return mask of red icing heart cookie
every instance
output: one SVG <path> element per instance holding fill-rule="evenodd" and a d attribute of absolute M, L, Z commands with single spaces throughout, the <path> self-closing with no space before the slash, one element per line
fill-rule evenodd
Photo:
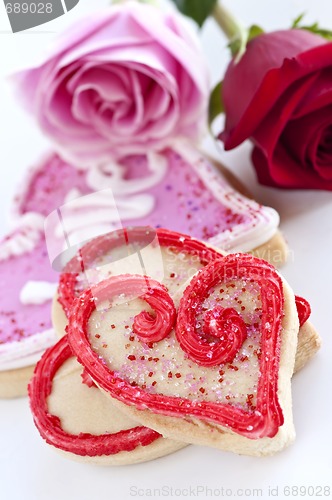
<path fill-rule="evenodd" d="M 198 443 L 210 444 L 242 453 L 255 454 L 271 453 L 285 446 L 294 437 L 290 405 L 290 378 L 293 370 L 296 345 L 296 335 L 299 326 L 294 296 L 272 266 L 250 256 L 237 254 L 219 258 L 197 273 L 186 289 L 178 310 L 176 330 L 158 342 L 141 340 L 135 329 L 135 322 L 146 308 L 140 299 L 133 299 L 128 293 L 124 307 L 114 301 L 111 291 L 114 285 L 112 276 L 84 292 L 74 304 L 68 329 L 70 343 L 78 358 L 99 386 L 113 397 L 129 406 L 123 408 L 140 421 L 160 431 L 167 436 Z M 212 314 L 231 311 L 231 315 L 224 319 L 229 327 L 227 336 L 233 344 L 230 334 L 233 325 L 235 337 L 240 334 L 242 345 L 237 345 L 232 360 L 228 357 L 221 363 L 220 352 L 227 351 L 228 347 L 221 334 L 211 327 Z M 194 423 L 197 418 L 201 423 L 198 430 Z"/>
<path fill-rule="evenodd" d="M 157 432 L 137 424 L 117 410 L 94 385 L 74 358 L 65 336 L 54 346 L 48 350 L 37 364 L 34 375 L 29 385 L 30 404 L 35 424 L 44 440 L 71 458 L 93 462 L 99 464 L 122 464 L 135 463 L 152 459 L 175 451 L 183 447 L 182 443 L 163 439 Z"/>

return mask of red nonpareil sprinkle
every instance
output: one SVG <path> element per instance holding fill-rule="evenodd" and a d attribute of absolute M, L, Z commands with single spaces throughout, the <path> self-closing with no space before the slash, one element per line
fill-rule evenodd
<path fill-rule="evenodd" d="M 241 311 L 244 311 L 246 309 L 245 306 L 241 306 Z"/>
<path fill-rule="evenodd" d="M 231 369 L 235 371 L 238 371 L 239 368 L 237 366 L 233 365 L 229 365 L 229 369 Z"/>
<path fill-rule="evenodd" d="M 173 375 L 171 371 L 169 371 L 168 374 L 168 378 L 172 378 Z"/>
<path fill-rule="evenodd" d="M 255 410 L 253 409 L 257 408 L 253 405 L 252 401 L 254 397 L 254 395 L 252 394 L 247 394 L 246 402 L 248 406 L 251 410 Z"/>
<path fill-rule="evenodd" d="M 222 370 L 219 370 L 219 373 L 222 377 L 225 373 L 224 370 L 220 369 Z"/>
<path fill-rule="evenodd" d="M 223 378 L 219 378 L 218 381 L 220 383 L 222 383 L 224 379 Z"/>
<path fill-rule="evenodd" d="M 247 355 L 245 355 L 241 357 L 240 360 L 242 362 L 243 362 L 249 359 Z"/>
<path fill-rule="evenodd" d="M 95 334 L 95 338 L 99 339 L 100 338 L 100 334 Z"/>
<path fill-rule="evenodd" d="M 145 360 L 145 356 L 143 354 L 141 357 L 140 355 L 140 360 Z"/>
<path fill-rule="evenodd" d="M 175 376 L 176 378 L 180 378 L 182 376 L 181 373 L 176 373 Z"/>
<path fill-rule="evenodd" d="M 152 384 L 152 386 L 155 386 L 157 383 L 155 380 Z"/>
<path fill-rule="evenodd" d="M 199 390 L 203 395 L 205 392 L 205 388 L 201 387 L 200 386 Z"/>
<path fill-rule="evenodd" d="M 134 341 L 134 336 L 130 336 L 129 339 L 130 341 Z"/>
<path fill-rule="evenodd" d="M 136 360 L 136 356 L 134 355 L 128 355 L 127 358 L 131 361 L 132 361 Z"/>
<path fill-rule="evenodd" d="M 153 372 L 151 370 L 148 374 L 149 377 L 152 377 L 153 376 Z"/>
<path fill-rule="evenodd" d="M 170 274 L 170 278 L 174 278 L 175 277 L 175 273 L 174 272 Z"/>
<path fill-rule="evenodd" d="M 230 400 L 231 399 L 229 395 L 227 395 L 226 394 L 225 399 Z"/>
<path fill-rule="evenodd" d="M 116 327 L 113 323 L 111 326 L 112 329 L 115 329 Z"/>
<path fill-rule="evenodd" d="M 158 362 L 159 360 L 159 358 L 158 357 L 154 357 L 153 360 L 154 362 Z"/>

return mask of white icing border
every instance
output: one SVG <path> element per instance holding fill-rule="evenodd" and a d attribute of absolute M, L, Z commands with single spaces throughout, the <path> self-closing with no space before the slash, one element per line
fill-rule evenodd
<path fill-rule="evenodd" d="M 5 344 L 0 344 L 0 371 L 13 370 L 33 365 L 38 361 L 45 350 L 55 344 L 58 339 L 57 335 L 53 329 L 50 329 L 34 334 L 20 341 L 9 342 Z"/>

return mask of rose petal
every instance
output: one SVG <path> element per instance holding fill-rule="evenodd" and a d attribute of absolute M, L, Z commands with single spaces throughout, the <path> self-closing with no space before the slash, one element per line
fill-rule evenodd
<path fill-rule="evenodd" d="M 301 164 L 309 166 L 319 171 L 320 167 L 320 161 L 319 145 L 322 141 L 322 135 L 331 122 L 332 105 L 316 111 L 305 116 L 289 122 L 284 131 L 281 139 L 286 148 L 291 152 L 296 160 Z M 330 176 L 332 173 L 332 152 L 330 147 L 330 172 Z M 324 169 L 324 175 L 329 175 Z"/>
<path fill-rule="evenodd" d="M 260 183 L 273 187 L 277 186 L 292 189 L 296 188 L 301 189 L 315 189 L 332 190 L 332 181 L 327 181 L 319 176 L 314 170 L 308 168 L 304 168 L 295 161 L 282 144 L 279 143 L 272 157 L 267 157 L 261 149 L 257 147 L 253 148 L 252 159 Z"/>
<path fill-rule="evenodd" d="M 255 132 L 254 141 L 260 148 L 264 150 L 267 155 L 273 154 L 273 150 L 279 140 L 280 136 L 297 106 L 304 96 L 314 83 L 316 78 L 315 74 L 301 80 L 301 86 L 298 82 L 294 87 L 290 87 L 277 102 L 266 118 L 262 122 Z"/>
<path fill-rule="evenodd" d="M 332 103 L 332 89 L 331 85 L 332 79 L 332 72 L 331 68 L 325 68 L 317 73 L 317 77 L 314 85 L 312 86 L 299 104 L 293 115 L 294 118 L 299 118 L 315 111 L 328 105 Z"/>

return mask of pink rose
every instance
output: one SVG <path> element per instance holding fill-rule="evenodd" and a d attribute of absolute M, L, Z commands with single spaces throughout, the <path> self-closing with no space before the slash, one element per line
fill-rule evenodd
<path fill-rule="evenodd" d="M 255 145 L 252 157 L 260 182 L 264 184 L 286 188 L 332 189 L 332 130 L 331 126 L 332 100 L 332 43 L 327 43 L 325 39 L 307 31 L 297 29 L 272 32 L 260 35 L 249 42 L 246 52 L 237 64 L 233 60 L 229 65 L 224 79 L 223 92 L 226 116 L 226 126 L 220 137 L 224 142 L 227 150 L 235 147 L 249 137 Z"/>
<path fill-rule="evenodd" d="M 153 6 L 134 2 L 109 7 L 106 11 L 94 13 L 75 25 L 60 38 L 50 57 L 38 67 L 24 71 L 15 76 L 19 90 L 29 110 L 34 113 L 42 130 L 54 143 L 60 154 L 71 163 L 83 168 L 93 163 L 107 161 L 109 157 L 118 158 L 127 155 L 162 149 L 174 139 L 184 136 L 196 142 L 206 125 L 206 115 L 209 89 L 206 65 L 195 38 L 186 28 L 181 16 L 175 13 L 165 13 Z"/>

